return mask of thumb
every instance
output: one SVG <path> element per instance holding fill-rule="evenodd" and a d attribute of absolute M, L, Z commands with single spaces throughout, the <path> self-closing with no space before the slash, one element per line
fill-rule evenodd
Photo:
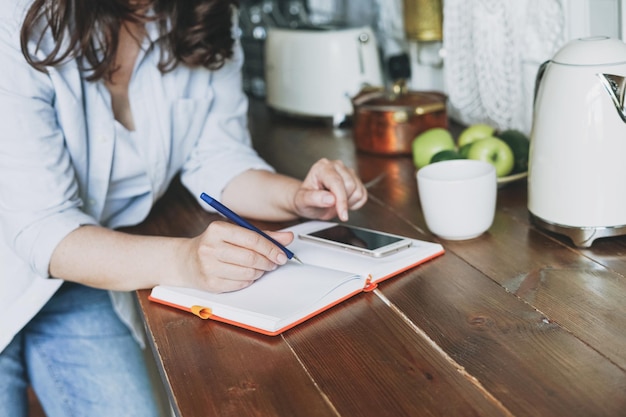
<path fill-rule="evenodd" d="M 305 205 L 309 207 L 320 208 L 326 208 L 331 207 L 335 205 L 336 199 L 332 192 L 325 190 L 307 190 L 304 196 L 304 201 Z"/>

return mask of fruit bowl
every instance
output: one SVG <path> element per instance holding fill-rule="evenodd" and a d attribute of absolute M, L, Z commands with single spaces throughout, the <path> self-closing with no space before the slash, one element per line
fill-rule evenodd
<path fill-rule="evenodd" d="M 502 187 L 508 184 L 525 178 L 529 175 L 527 171 L 519 173 L 497 178 L 497 181 L 498 187 Z"/>

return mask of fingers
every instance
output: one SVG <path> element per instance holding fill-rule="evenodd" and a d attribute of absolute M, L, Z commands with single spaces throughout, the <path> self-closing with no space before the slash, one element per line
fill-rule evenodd
<path fill-rule="evenodd" d="M 196 257 L 198 267 L 199 287 L 214 292 L 222 292 L 233 291 L 244 288 L 258 279 L 266 272 L 274 270 L 279 266 L 285 264 L 288 260 L 284 252 L 274 244 L 256 232 L 222 221 L 217 221 L 210 224 L 205 232 L 201 235 Z M 272 238 L 284 245 L 289 244 L 293 239 L 293 234 L 289 232 L 267 232 Z"/>
<path fill-rule="evenodd" d="M 367 190 L 353 170 L 347 167 L 340 160 L 332 161 L 321 159 L 313 165 L 303 183 L 303 188 L 307 191 L 302 199 L 310 212 L 312 208 L 334 208 L 334 214 L 327 210 L 316 210 L 319 218 L 330 218 L 335 214 L 343 221 L 348 220 L 348 210 L 353 210 L 362 207 L 367 200 Z"/>
<path fill-rule="evenodd" d="M 275 265 L 282 265 L 287 262 L 286 254 L 277 246 L 264 237 L 257 233 L 244 228 L 220 221 L 219 223 L 209 229 L 220 239 L 220 246 L 215 249 L 218 257 L 223 262 L 246 267 L 266 270 L 275 269 Z M 268 232 L 269 235 L 282 244 L 287 244 L 291 242 L 293 234 L 289 232 Z M 217 227 L 228 229 L 227 230 L 215 232 Z"/>
<path fill-rule="evenodd" d="M 344 167 L 350 176 L 348 181 L 347 177 L 345 182 L 346 186 L 348 201 L 347 203 L 350 210 L 355 210 L 362 207 L 366 203 L 368 194 L 367 190 L 362 182 L 350 168 Z"/>

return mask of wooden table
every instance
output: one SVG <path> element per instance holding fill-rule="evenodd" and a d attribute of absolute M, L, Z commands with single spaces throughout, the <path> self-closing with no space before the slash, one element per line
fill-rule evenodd
<path fill-rule="evenodd" d="M 567 239 L 530 226 L 526 204 L 526 183 L 522 181 L 499 189 L 496 220 L 487 234 L 470 241 L 442 241 L 447 254 L 381 284 L 375 292 L 361 294 L 279 336 L 269 337 L 210 321 L 148 301 L 148 291 L 137 292 L 149 338 L 177 415 L 189 416 L 626 416 L 626 238 L 599 239 L 590 249 L 575 249 Z M 257 150 L 281 172 L 303 178 L 312 162 L 321 157 L 339 158 L 357 171 L 365 182 L 380 178 L 370 189 L 370 200 L 364 208 L 351 214 L 350 223 L 421 239 L 437 241 L 426 229 L 416 191 L 415 171 L 409 157 L 384 157 L 355 153 L 350 128 L 334 129 L 328 124 L 294 120 L 272 114 L 261 102 L 252 100 L 250 126 Z M 218 216 L 205 213 L 176 182 L 136 232 L 192 237 Z M 287 224 L 257 223 L 273 230 Z"/>

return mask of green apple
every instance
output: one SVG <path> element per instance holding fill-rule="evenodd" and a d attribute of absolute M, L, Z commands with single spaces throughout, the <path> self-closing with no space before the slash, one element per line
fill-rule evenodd
<path fill-rule="evenodd" d="M 471 148 L 472 144 L 471 142 L 460 147 L 458 151 L 460 155 L 464 158 L 468 158 L 469 149 Z"/>
<path fill-rule="evenodd" d="M 441 151 L 440 151 L 433 155 L 433 156 L 430 161 L 430 164 L 442 161 L 458 159 L 467 159 L 461 155 L 457 150 L 453 149 L 445 149 Z"/>
<path fill-rule="evenodd" d="M 412 143 L 413 162 L 418 169 L 429 164 L 433 156 L 437 153 L 443 150 L 455 150 L 455 144 L 452 134 L 446 128 L 430 128 L 417 136 Z"/>
<path fill-rule="evenodd" d="M 513 152 L 514 156 L 514 167 L 511 173 L 517 173 L 526 172 L 528 169 L 529 147 L 529 140 L 525 134 L 517 130 L 509 129 L 497 134 L 496 136 L 508 144 Z"/>
<path fill-rule="evenodd" d="M 464 129 L 460 134 L 457 141 L 459 149 L 466 145 L 472 143 L 480 139 L 488 138 L 494 136 L 495 128 L 487 124 L 481 123 L 476 123 L 478 124 L 473 124 Z"/>
<path fill-rule="evenodd" d="M 490 137 L 475 141 L 469 149 L 468 158 L 472 159 L 485 161 L 490 163 L 495 167 L 497 177 L 503 177 L 512 172 L 514 165 L 514 156 L 512 150 L 506 142 L 496 137 Z"/>

